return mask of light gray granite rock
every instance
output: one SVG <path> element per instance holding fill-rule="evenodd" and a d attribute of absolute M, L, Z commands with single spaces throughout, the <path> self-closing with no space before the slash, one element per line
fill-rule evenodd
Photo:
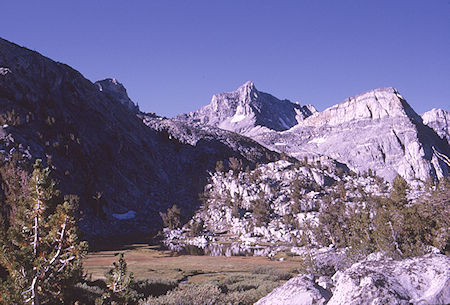
<path fill-rule="evenodd" d="M 331 295 L 331 292 L 323 288 L 315 283 L 313 276 L 307 275 L 302 275 L 291 279 L 283 285 L 275 289 L 269 294 L 254 304 L 257 305 L 319 305 L 326 304 Z"/>
<path fill-rule="evenodd" d="M 450 304 L 450 258 L 444 255 L 438 255 L 434 254 L 397 261 L 388 259 L 372 260 L 367 259 L 354 265 L 342 273 L 335 274 L 334 278 L 336 282 L 332 296 L 327 305 L 386 304 Z"/>
<path fill-rule="evenodd" d="M 424 115 L 425 122 L 429 122 L 430 126 L 424 125 L 422 118 L 414 111 L 396 89 L 389 87 L 372 90 L 350 98 L 321 112 L 317 112 L 312 106 L 299 106 L 286 100 L 282 101 L 268 94 L 257 91 L 252 82 L 247 82 L 236 91 L 215 95 L 210 104 L 195 112 L 178 116 L 177 119 L 216 126 L 223 129 L 231 130 L 250 137 L 267 147 L 302 159 L 306 156 L 311 160 L 318 160 L 325 157 L 333 159 L 345 165 L 356 172 L 363 172 L 371 169 L 390 182 L 398 174 L 410 181 L 417 179 L 424 181 L 430 176 L 436 179 L 449 175 L 450 163 L 448 159 L 450 149 L 447 139 L 440 137 L 448 133 L 447 114 L 439 111 Z"/>
<path fill-rule="evenodd" d="M 327 156 L 345 164 L 350 168 L 358 172 L 366 171 L 370 168 L 390 182 L 398 174 L 409 180 L 420 179 L 424 181 L 430 176 L 438 179 L 449 175 L 449 166 L 445 161 L 445 156 L 449 156 L 450 148 L 447 141 L 442 139 L 430 128 L 422 123 L 421 119 L 394 88 L 383 88 L 364 93 L 310 116 L 288 131 L 279 133 L 272 132 L 259 134 L 254 138 L 269 147 L 280 150 L 298 157 L 320 155 Z"/>
<path fill-rule="evenodd" d="M 301 275 L 288 281 L 257 302 L 256 304 L 289 304 L 293 305 L 314 304 L 341 305 L 351 305 L 380 304 L 401 305 L 418 304 L 422 305 L 431 304 L 450 304 L 450 258 L 444 255 L 436 254 L 431 254 L 421 257 L 411 258 L 398 261 L 378 256 L 370 256 L 365 260 L 355 264 L 346 270 L 337 272 L 333 277 L 334 285 L 332 292 L 317 285 L 312 276 L 306 275 Z"/>
<path fill-rule="evenodd" d="M 450 114 L 447 110 L 435 108 L 422 114 L 423 123 L 433 129 L 441 138 L 446 138 L 448 142 L 450 139 L 450 131 L 449 127 L 450 119 Z"/>
<path fill-rule="evenodd" d="M 249 81 L 244 84 L 235 91 L 226 93 L 217 94 L 213 96 L 210 104 L 203 107 L 197 111 L 177 116 L 176 119 L 202 123 L 218 127 L 227 130 L 246 134 L 268 129 L 271 130 L 281 131 L 289 129 L 316 111 L 312 105 L 304 106 L 285 100 L 280 100 L 269 94 L 257 90 L 253 82 Z"/>

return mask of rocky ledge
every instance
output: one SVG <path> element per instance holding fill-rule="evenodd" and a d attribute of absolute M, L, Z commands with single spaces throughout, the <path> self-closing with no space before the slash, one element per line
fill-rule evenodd
<path fill-rule="evenodd" d="M 322 278 L 317 279 L 310 275 L 301 275 L 288 281 L 257 302 L 258 305 L 279 304 L 288 305 L 325 304 L 330 305 L 381 304 L 450 304 L 450 258 L 444 255 L 436 254 L 431 254 L 420 257 L 406 259 L 398 261 L 382 257 L 378 254 L 372 254 L 366 259 L 353 265 L 345 271 L 339 271 L 329 280 Z"/>

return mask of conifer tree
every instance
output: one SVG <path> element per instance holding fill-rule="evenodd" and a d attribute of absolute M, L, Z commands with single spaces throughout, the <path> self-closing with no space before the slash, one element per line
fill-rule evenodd
<path fill-rule="evenodd" d="M 86 251 L 86 244 L 79 241 L 77 227 L 74 217 L 74 205 L 78 202 L 75 196 L 66 197 L 64 202 L 60 193 L 56 188 L 55 181 L 50 178 L 50 169 L 42 167 L 41 160 L 36 160 L 33 173 L 29 182 L 29 196 L 22 198 L 16 202 L 14 219 L 7 230 L 2 230 L 0 237 L 0 264 L 6 272 L 1 284 L 1 302 L 7 304 L 63 304 L 73 286 L 82 279 L 82 270 L 81 259 Z"/>
<path fill-rule="evenodd" d="M 257 226 L 267 225 L 270 221 L 270 215 L 271 211 L 270 202 L 265 198 L 265 194 L 261 191 L 254 200 L 251 201 L 253 212 L 253 216 L 255 220 Z"/>
<path fill-rule="evenodd" d="M 392 189 L 390 193 L 390 197 L 393 202 L 398 204 L 403 205 L 407 203 L 407 197 L 408 184 L 406 180 L 402 177 L 398 175 L 393 179 Z"/>
<path fill-rule="evenodd" d="M 122 305 L 129 304 L 129 305 L 137 303 L 131 292 L 131 287 L 134 282 L 133 274 L 127 272 L 127 264 L 124 258 L 123 252 L 119 254 L 118 262 L 114 262 L 112 268 L 105 274 L 106 278 L 106 283 L 109 291 L 105 293 L 99 298 L 95 302 L 96 305 L 116 305 L 120 304 Z"/>
<path fill-rule="evenodd" d="M 173 205 L 171 208 L 167 209 L 167 212 L 165 213 L 160 212 L 160 215 L 162 219 L 163 223 L 164 226 L 172 230 L 181 227 L 182 222 L 181 221 L 181 211 L 178 207 L 177 205 Z"/>

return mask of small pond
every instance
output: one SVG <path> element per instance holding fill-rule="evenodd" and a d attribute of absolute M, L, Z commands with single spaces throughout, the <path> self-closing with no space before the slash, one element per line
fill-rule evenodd
<path fill-rule="evenodd" d="M 279 248 L 279 246 L 250 246 L 244 245 L 240 243 L 210 243 L 203 245 L 177 244 L 172 243 L 165 246 L 168 250 L 172 251 L 175 255 L 186 255 L 209 256 L 224 256 L 228 257 L 233 256 L 270 256 L 270 253 Z"/>

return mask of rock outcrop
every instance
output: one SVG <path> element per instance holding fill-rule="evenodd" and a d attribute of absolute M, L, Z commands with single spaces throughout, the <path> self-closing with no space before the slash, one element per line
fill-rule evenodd
<path fill-rule="evenodd" d="M 444 255 L 433 254 L 424 256 L 397 261 L 384 258 L 367 259 L 355 264 L 346 270 L 337 272 L 333 277 L 334 287 L 328 290 L 321 287 L 310 277 L 301 275 L 287 282 L 259 301 L 257 304 L 299 304 L 355 305 L 374 304 L 396 304 L 400 305 L 417 304 L 450 304 L 450 258 Z"/>
<path fill-rule="evenodd" d="M 396 261 L 388 259 L 374 260 L 368 259 L 353 265 L 352 267 L 342 273 L 334 274 L 335 286 L 332 297 L 327 305 L 354 304 L 372 304 L 376 302 L 380 304 L 450 304 L 450 258 L 444 255 L 428 255 L 426 256 Z"/>
<path fill-rule="evenodd" d="M 423 123 L 432 128 L 441 138 L 446 138 L 450 142 L 450 130 L 449 126 L 450 122 L 450 114 L 447 110 L 435 108 L 422 114 Z"/>
<path fill-rule="evenodd" d="M 315 283 L 312 276 L 308 275 L 302 275 L 291 279 L 283 285 L 275 289 L 269 294 L 254 304 L 257 305 L 321 305 L 326 304 L 330 297 L 331 293 Z"/>
<path fill-rule="evenodd" d="M 127 107 L 130 111 L 138 113 L 139 109 L 138 106 L 130 99 L 124 86 L 114 78 L 106 78 L 108 79 L 101 80 L 94 83 L 98 88 L 101 91 L 112 96 L 116 100 L 117 100 Z"/>
<path fill-rule="evenodd" d="M 210 104 L 201 108 L 197 111 L 177 116 L 176 119 L 201 123 L 219 127 L 226 130 L 238 132 L 247 135 L 253 134 L 262 130 L 270 130 L 281 131 L 289 129 L 316 111 L 312 105 L 304 106 L 285 100 L 280 100 L 269 94 L 257 90 L 253 82 L 249 81 L 240 87 L 236 91 L 225 93 L 217 94 L 213 96 Z"/>
<path fill-rule="evenodd" d="M 325 161 L 320 164 L 295 164 L 284 160 L 280 160 L 238 173 L 231 170 L 213 173 L 202 194 L 204 204 L 181 230 L 175 232 L 167 231 L 165 242 L 171 248 L 187 245 L 196 245 L 207 253 L 219 252 L 218 246 L 232 240 L 237 243 L 230 248 L 244 252 L 250 248 L 258 249 L 258 255 L 270 256 L 282 250 L 294 253 L 301 251 L 294 248 L 306 234 L 315 235 L 308 228 L 308 223 L 319 223 L 320 211 L 329 199 L 328 194 L 336 194 L 340 192 L 346 205 L 353 205 L 362 200 L 360 190 L 364 193 L 375 195 L 387 195 L 387 185 L 379 179 L 371 176 L 352 177 L 334 164 Z M 261 213 L 261 202 L 267 203 Z M 207 239 L 199 243 L 206 235 Z"/>

